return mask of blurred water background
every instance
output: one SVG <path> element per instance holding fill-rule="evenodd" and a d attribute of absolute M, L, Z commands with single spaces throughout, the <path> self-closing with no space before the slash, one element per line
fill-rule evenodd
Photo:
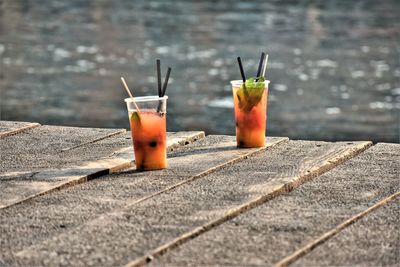
<path fill-rule="evenodd" d="M 1 119 L 10 120 L 33 121 L 45 124 L 96 127 L 129 127 L 126 109 L 123 99 L 127 96 L 120 83 L 119 77 L 124 76 L 136 96 L 156 94 L 155 58 L 161 58 L 164 74 L 168 65 L 173 67 L 168 91 L 168 131 L 203 129 L 208 133 L 234 134 L 232 94 L 229 81 L 240 77 L 235 57 L 242 56 L 247 77 L 255 74 L 260 51 L 269 52 L 268 77 L 271 81 L 268 112 L 268 135 L 288 136 L 294 139 L 343 140 L 366 140 L 399 142 L 400 78 L 400 0 L 370 1 L 256 1 L 226 0 L 222 1 L 104 0 L 89 1 L 67 0 L 1 0 L 0 5 L 0 63 Z"/>

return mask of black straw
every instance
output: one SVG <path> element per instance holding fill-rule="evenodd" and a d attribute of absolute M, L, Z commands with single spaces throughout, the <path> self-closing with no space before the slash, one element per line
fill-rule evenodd
<path fill-rule="evenodd" d="M 161 85 L 161 78 L 160 59 L 158 59 L 156 60 L 157 68 L 157 72 L 158 88 L 158 94 L 160 98 L 162 96 Z"/>
<path fill-rule="evenodd" d="M 239 64 L 240 71 L 242 78 L 244 84 L 246 80 L 242 64 L 241 59 L 240 57 L 237 57 L 238 64 Z"/>
<path fill-rule="evenodd" d="M 165 79 L 163 86 L 161 97 L 163 97 L 165 95 L 168 83 L 168 82 L 170 75 L 171 71 L 171 67 L 168 67 L 167 73 Z"/>
<path fill-rule="evenodd" d="M 256 77 L 259 77 L 261 74 L 263 64 L 265 56 L 265 53 L 263 52 L 262 51 L 261 55 L 258 68 L 257 72 Z"/>

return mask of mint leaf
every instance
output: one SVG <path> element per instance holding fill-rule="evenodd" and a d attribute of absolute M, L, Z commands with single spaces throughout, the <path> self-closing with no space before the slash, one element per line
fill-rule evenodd
<path fill-rule="evenodd" d="M 135 122 L 140 123 L 140 116 L 138 112 L 134 112 L 132 113 L 131 114 L 130 119 Z"/>
<path fill-rule="evenodd" d="M 265 90 L 265 78 L 263 77 L 252 77 L 248 79 L 245 82 L 237 92 L 237 96 L 239 104 L 239 108 L 246 112 L 248 112 L 261 101 L 263 94 Z"/>
<path fill-rule="evenodd" d="M 265 78 L 261 76 L 259 77 L 252 77 L 248 79 L 245 81 L 245 85 L 246 89 L 263 88 L 265 87 Z"/>

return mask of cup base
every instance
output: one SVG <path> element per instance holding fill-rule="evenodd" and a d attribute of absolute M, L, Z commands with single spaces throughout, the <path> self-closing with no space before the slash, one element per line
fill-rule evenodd
<path fill-rule="evenodd" d="M 240 131 L 238 128 L 236 137 L 237 147 L 242 148 L 253 148 L 264 147 L 265 145 L 266 139 L 264 131 L 259 132 L 251 131 Z"/>
<path fill-rule="evenodd" d="M 147 168 L 143 169 L 139 168 L 136 168 L 136 171 L 140 172 L 153 171 L 167 169 L 167 167 L 164 167 L 160 168 Z"/>
<path fill-rule="evenodd" d="M 237 144 L 237 148 L 259 148 L 267 146 L 265 144 L 255 145 L 249 145 L 241 144 Z"/>
<path fill-rule="evenodd" d="M 153 164 L 155 163 L 145 166 L 147 165 L 140 164 L 136 164 L 136 170 L 139 171 L 148 171 L 159 170 L 166 169 L 167 167 L 167 165 L 165 161 L 164 162 L 157 164 Z"/>

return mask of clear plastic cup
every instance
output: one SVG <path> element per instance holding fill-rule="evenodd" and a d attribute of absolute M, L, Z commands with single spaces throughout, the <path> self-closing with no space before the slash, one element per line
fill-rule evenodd
<path fill-rule="evenodd" d="M 161 97 L 157 96 L 145 96 L 141 97 L 135 97 L 134 100 L 140 111 L 139 113 L 131 98 L 126 98 L 125 101 L 127 105 L 130 123 L 135 158 L 136 170 L 152 170 L 163 169 L 167 167 L 167 162 L 166 155 L 167 151 L 166 128 L 166 109 L 168 96 Z"/>
<path fill-rule="evenodd" d="M 231 81 L 234 101 L 235 122 L 236 128 L 236 139 L 238 147 L 252 148 L 265 146 L 266 127 L 267 119 L 267 110 L 268 86 L 270 81 L 266 80 L 264 89 L 255 93 L 254 93 L 253 89 L 247 89 L 242 88 L 243 81 L 239 80 Z"/>

